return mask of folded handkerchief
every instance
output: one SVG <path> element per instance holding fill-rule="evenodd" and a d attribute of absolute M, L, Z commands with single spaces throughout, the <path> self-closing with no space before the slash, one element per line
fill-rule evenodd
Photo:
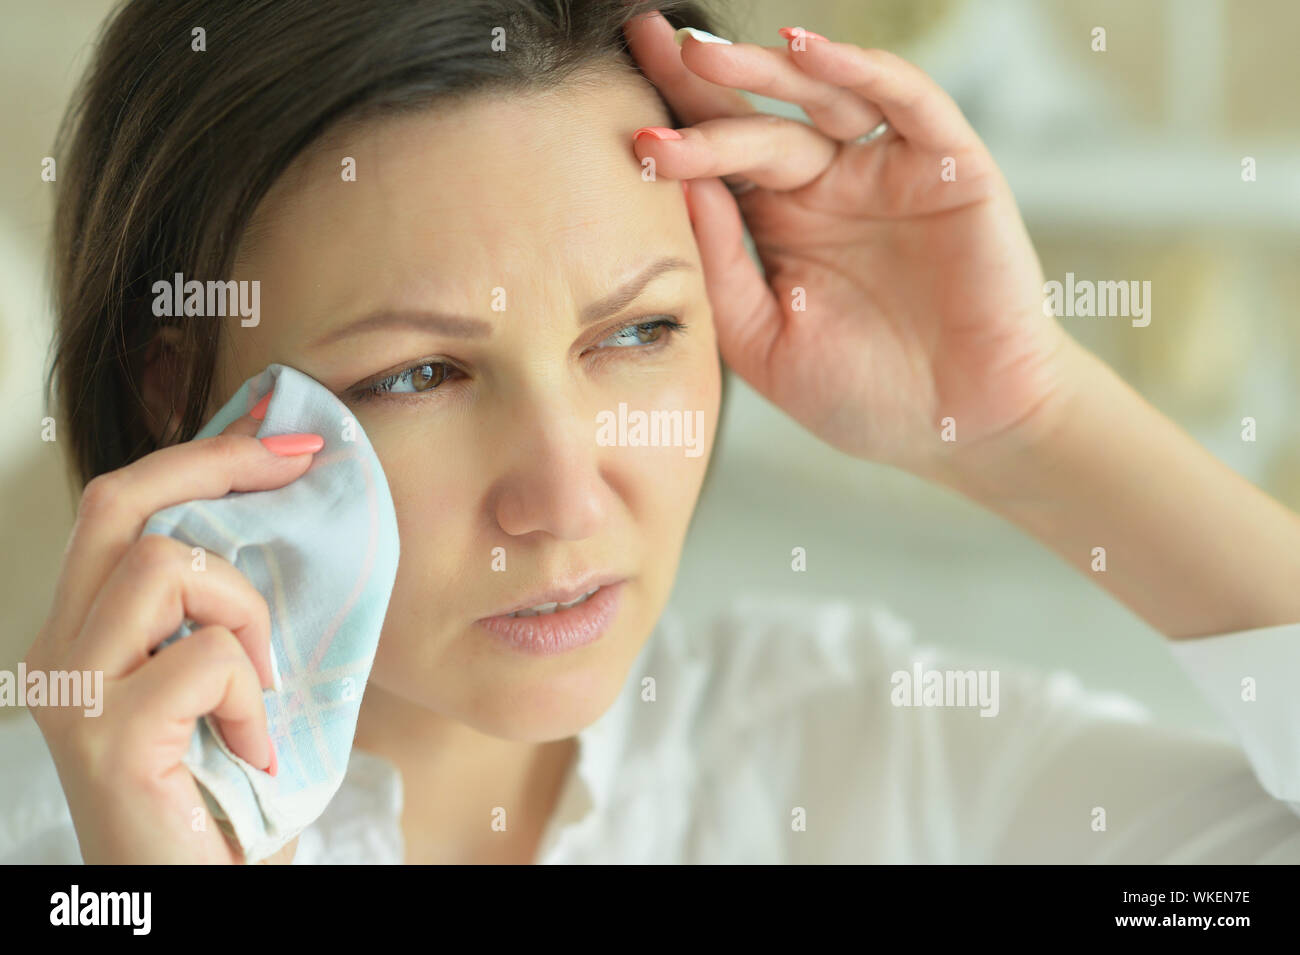
<path fill-rule="evenodd" d="M 264 595 L 270 608 L 272 660 L 281 689 L 263 694 L 279 766 L 274 777 L 232 753 L 208 716 L 199 721 L 184 762 L 196 778 L 214 820 L 241 848 L 250 864 L 274 854 L 320 816 L 340 786 L 348 764 L 361 701 L 387 611 L 399 559 L 398 527 L 386 477 L 369 441 L 348 407 L 318 381 L 288 366 L 272 364 L 245 383 L 195 438 L 213 437 L 274 390 L 257 436 L 305 432 L 320 434 L 325 442 L 305 474 L 283 487 L 264 491 L 231 493 L 218 500 L 194 500 L 163 509 L 150 517 L 141 533 L 170 536 L 228 560 Z M 183 638 L 206 623 L 187 620 L 164 644 Z"/>

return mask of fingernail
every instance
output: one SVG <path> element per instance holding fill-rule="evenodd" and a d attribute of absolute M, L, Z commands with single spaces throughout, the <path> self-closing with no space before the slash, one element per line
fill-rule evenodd
<path fill-rule="evenodd" d="M 314 453 L 322 448 L 324 443 L 322 435 L 308 433 L 267 436 L 260 439 L 269 450 L 278 455 L 287 456 L 293 456 L 306 453 Z"/>
<path fill-rule="evenodd" d="M 255 406 L 249 411 L 249 415 L 256 420 L 262 420 L 266 413 L 271 396 L 271 392 L 269 392 L 259 400 Z"/>
<path fill-rule="evenodd" d="M 675 31 L 674 40 L 678 46 L 682 46 L 685 38 L 691 36 L 701 42 L 732 45 L 732 41 L 728 40 L 705 31 L 690 27 L 683 27 Z"/>
<path fill-rule="evenodd" d="M 783 27 L 778 30 L 779 34 L 788 40 L 792 40 L 801 35 L 811 38 L 829 42 L 827 38 L 814 32 L 806 30 L 800 27 Z"/>
<path fill-rule="evenodd" d="M 635 131 L 633 137 L 634 141 L 642 135 L 648 135 L 658 140 L 680 140 L 684 137 L 674 129 L 662 127 L 641 127 Z"/>
<path fill-rule="evenodd" d="M 283 691 L 283 687 L 273 642 L 269 647 L 269 658 L 273 680 L 273 688 L 277 693 Z"/>
<path fill-rule="evenodd" d="M 272 776 L 276 776 L 278 769 L 278 761 L 274 744 L 270 736 L 268 734 L 268 743 L 270 747 L 271 756 L 269 765 L 265 771 Z"/>

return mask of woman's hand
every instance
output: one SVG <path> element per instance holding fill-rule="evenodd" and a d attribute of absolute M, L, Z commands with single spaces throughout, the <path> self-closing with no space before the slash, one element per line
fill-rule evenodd
<path fill-rule="evenodd" d="M 51 750 L 86 864 L 187 863 L 239 863 L 243 857 L 210 819 L 202 827 L 193 826 L 197 810 L 207 812 L 197 784 L 183 760 L 199 717 L 211 713 L 229 748 L 253 766 L 276 769 L 261 691 L 272 687 L 269 608 L 261 594 L 231 564 L 209 553 L 203 573 L 193 571 L 190 545 L 155 533 L 140 537 L 146 519 L 160 509 L 192 499 L 217 499 L 232 491 L 258 491 L 284 486 L 308 471 L 313 453 L 276 452 L 254 436 L 260 424 L 250 413 L 230 424 L 221 435 L 164 448 L 90 482 L 83 492 L 51 612 L 24 660 L 27 670 L 102 672 L 101 713 L 88 717 L 82 707 L 33 706 L 30 711 Z M 198 625 L 193 633 L 150 655 L 187 617 Z M 280 852 L 273 860 L 289 862 L 292 855 Z"/>
<path fill-rule="evenodd" d="M 1043 273 L 1007 185 L 989 153 L 949 96 L 920 70 L 889 53 L 792 33 L 789 48 L 685 40 L 678 50 L 671 25 L 658 13 L 627 25 L 628 43 L 641 68 L 684 122 L 679 140 L 637 136 L 637 157 L 654 156 L 658 174 L 689 181 L 688 203 L 707 278 L 723 358 L 751 385 L 820 437 L 844 452 L 937 477 L 968 455 L 985 459 L 1027 445 L 1049 428 L 1070 384 L 1072 340 L 1043 310 Z M 756 112 L 735 87 L 799 104 L 815 125 Z M 760 273 L 743 247 L 742 212 L 767 276 Z M 734 197 L 717 177 L 750 179 L 757 187 Z M 876 127 L 884 117 L 892 128 L 869 143 L 848 143 Z M 943 419 L 952 417 L 954 440 L 943 440 Z"/>
<path fill-rule="evenodd" d="M 847 453 L 892 464 L 957 490 L 1020 526 L 1168 636 L 1189 638 L 1300 620 L 1300 519 L 1210 455 L 1043 313 L 1043 275 L 1006 181 L 954 102 L 920 70 L 892 55 L 787 30 L 788 48 L 686 40 L 678 50 L 670 24 L 657 14 L 631 22 L 625 32 L 637 63 L 687 127 L 677 139 L 635 138 L 637 157 L 654 156 L 657 173 L 689 181 L 688 200 L 724 359 L 755 388 L 827 442 Z M 756 112 L 737 89 L 799 104 L 814 125 Z M 767 275 L 759 274 L 743 245 L 742 212 Z M 734 198 L 718 177 L 758 184 Z M 876 128 L 883 116 L 891 129 L 869 143 L 850 142 Z M 1106 573 L 1097 570 L 1098 547 L 1112 556 Z"/>

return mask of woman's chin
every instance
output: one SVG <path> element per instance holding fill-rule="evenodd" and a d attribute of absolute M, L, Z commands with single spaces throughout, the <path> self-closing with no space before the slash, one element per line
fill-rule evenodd
<path fill-rule="evenodd" d="M 382 641 L 371 680 L 376 685 L 439 716 L 455 720 L 485 735 L 522 742 L 547 742 L 571 737 L 597 721 L 611 707 L 628 680 L 630 668 L 653 630 L 653 618 L 647 619 L 643 595 L 631 585 L 616 595 L 614 611 L 595 638 L 559 652 L 533 652 L 532 638 L 553 635 L 524 627 L 503 634 L 475 621 L 456 633 L 433 637 L 440 649 L 417 658 L 412 652 L 398 653 L 403 635 L 393 634 Z"/>
<path fill-rule="evenodd" d="M 498 690 L 477 699 L 472 711 L 464 714 L 462 720 L 482 732 L 495 737 L 523 742 L 547 742 L 575 735 L 598 720 L 616 700 L 627 679 L 627 663 L 611 667 L 608 660 L 588 668 L 579 667 L 530 679 L 515 679 Z"/>

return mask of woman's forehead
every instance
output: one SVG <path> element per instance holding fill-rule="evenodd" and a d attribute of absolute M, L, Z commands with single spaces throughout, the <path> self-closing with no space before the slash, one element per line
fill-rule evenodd
<path fill-rule="evenodd" d="M 259 247 L 265 237 L 299 240 L 310 227 L 361 228 L 367 223 L 395 225 L 414 219 L 472 233 L 475 225 L 518 233 L 519 224 L 548 227 L 553 231 L 588 222 L 594 209 L 633 212 L 638 201 L 653 201 L 631 146 L 631 134 L 637 127 L 666 120 L 666 112 L 652 87 L 638 76 L 611 72 L 603 87 L 579 81 L 530 92 L 484 93 L 419 110 L 342 122 L 300 154 L 269 190 L 250 221 L 248 246 Z"/>
<path fill-rule="evenodd" d="M 241 244 L 239 262 L 246 273 L 273 272 L 284 283 L 309 277 L 314 287 L 433 282 L 444 286 L 509 285 L 509 276 L 539 278 L 584 267 L 596 274 L 614 270 L 646 247 L 647 234 L 657 236 L 656 246 L 671 245 L 677 208 L 667 194 L 678 187 L 671 180 L 647 181 L 631 147 L 631 132 L 647 122 L 656 101 L 633 82 L 600 91 L 578 87 L 572 95 L 483 96 L 443 112 L 433 109 L 355 124 L 318 142 L 273 189 L 259 207 Z M 678 237 L 682 255 L 689 253 L 689 234 Z"/>

